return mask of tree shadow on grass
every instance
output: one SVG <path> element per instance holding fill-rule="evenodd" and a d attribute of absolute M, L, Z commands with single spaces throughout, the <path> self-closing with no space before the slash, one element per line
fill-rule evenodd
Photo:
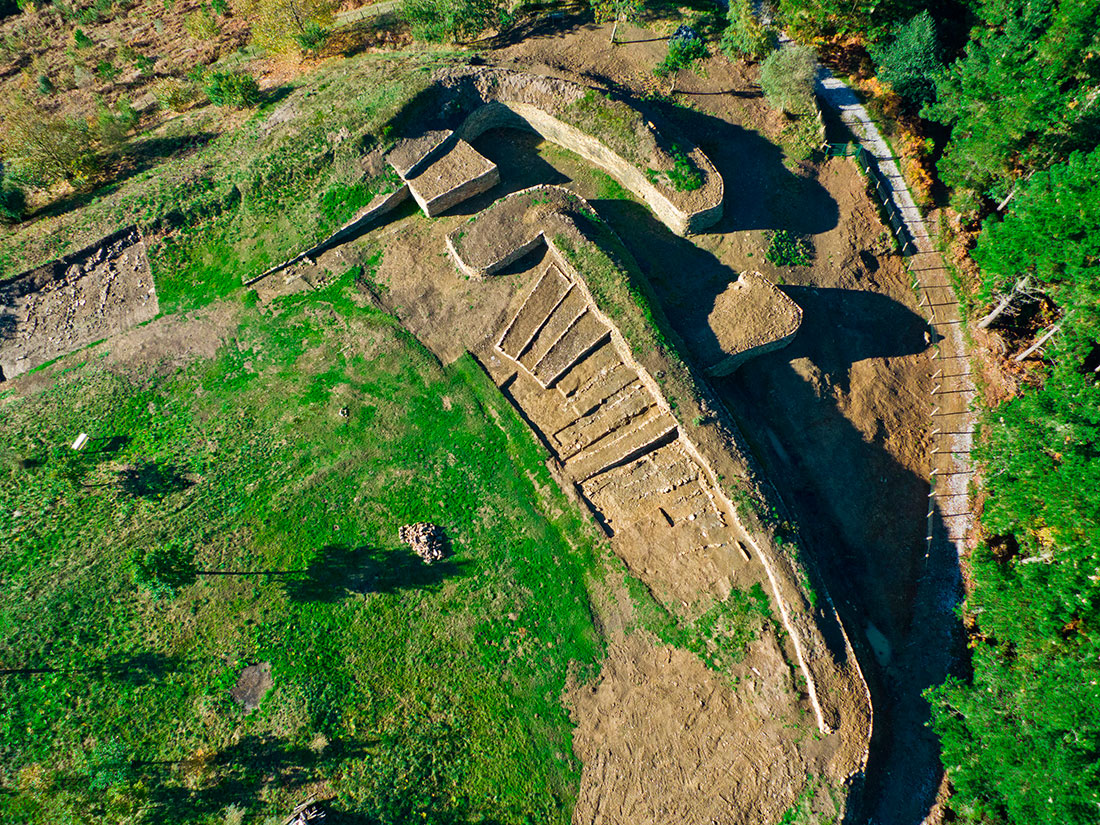
<path fill-rule="evenodd" d="M 190 763 L 139 762 L 136 767 L 156 783 L 150 793 L 150 802 L 158 822 L 184 822 L 203 821 L 233 804 L 247 809 L 255 804 L 264 788 L 273 786 L 282 789 L 302 788 L 303 799 L 309 795 L 303 787 L 316 780 L 320 772 L 334 768 L 343 761 L 364 756 L 369 743 L 350 743 L 337 740 L 320 752 L 270 736 L 251 734 L 243 737 L 235 744 L 220 751 L 210 761 Z M 187 773 L 204 774 L 204 785 L 195 791 L 180 783 Z"/>
<path fill-rule="evenodd" d="M 428 565 L 408 548 L 387 549 L 364 546 L 354 547 L 342 544 L 323 546 L 301 575 L 285 580 L 285 587 L 289 598 L 296 602 L 337 602 L 353 594 L 390 593 L 412 589 L 432 591 L 448 579 L 463 576 L 469 563 L 450 558 Z"/>
<path fill-rule="evenodd" d="M 167 462 L 160 464 L 151 461 L 139 460 L 134 464 L 120 471 L 117 477 L 117 483 L 120 490 L 129 496 L 157 500 L 192 486 L 194 482 L 187 478 L 174 464 Z"/>

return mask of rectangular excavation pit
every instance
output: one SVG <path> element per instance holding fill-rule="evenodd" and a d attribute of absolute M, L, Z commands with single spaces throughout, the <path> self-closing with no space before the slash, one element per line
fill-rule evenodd
<path fill-rule="evenodd" d="M 553 386 L 559 378 L 575 364 L 597 348 L 601 342 L 609 338 L 610 330 L 590 312 L 585 311 L 567 332 L 554 344 L 535 368 L 534 373 L 536 378 L 547 387 Z"/>
<path fill-rule="evenodd" d="M 578 289 L 572 289 L 559 303 L 525 350 L 520 355 L 519 362 L 533 374 L 535 366 L 551 348 L 566 332 L 587 308 L 586 300 Z"/>
<path fill-rule="evenodd" d="M 84 249 L 34 269 L 0 285 L 0 379 L 8 379 L 76 350 L 155 317 L 160 310 L 143 240 L 135 227 L 127 227 Z"/>

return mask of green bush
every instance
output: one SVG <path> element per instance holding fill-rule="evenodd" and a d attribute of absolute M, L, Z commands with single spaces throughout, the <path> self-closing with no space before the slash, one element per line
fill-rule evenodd
<path fill-rule="evenodd" d="M 98 135 L 100 142 L 105 149 L 113 151 L 121 147 L 126 141 L 127 135 L 137 126 L 139 115 L 127 98 L 120 98 L 113 109 L 101 100 L 98 105 L 96 120 Z"/>
<path fill-rule="evenodd" d="M 81 29 L 77 28 L 73 34 L 74 45 L 75 44 L 77 48 L 89 48 L 95 45 L 93 40 Z"/>
<path fill-rule="evenodd" d="M 779 230 L 771 233 L 769 247 L 765 255 L 766 260 L 776 266 L 808 266 L 812 263 L 813 255 L 813 247 L 806 238 L 786 230 Z"/>
<path fill-rule="evenodd" d="M 294 39 L 303 52 L 310 55 L 317 55 L 328 41 L 332 31 L 311 20 L 305 26 L 302 32 L 296 35 Z"/>
<path fill-rule="evenodd" d="M 98 62 L 95 68 L 95 74 L 102 80 L 106 82 L 113 82 L 118 76 L 121 71 L 108 60 L 104 59 Z"/>
<path fill-rule="evenodd" d="M 260 101 L 261 97 L 257 82 L 251 75 L 243 73 L 227 72 L 210 72 L 203 77 L 202 85 L 205 92 L 210 101 L 217 105 L 244 108 L 255 105 Z"/>
<path fill-rule="evenodd" d="M 878 76 L 913 108 L 918 109 L 935 99 L 935 81 L 943 69 L 939 54 L 939 49 L 935 24 L 929 12 L 925 10 L 897 29 L 888 44 L 870 47 L 869 51 L 878 67 Z"/>
<path fill-rule="evenodd" d="M 190 36 L 197 40 L 206 41 L 213 40 L 220 32 L 220 28 L 209 8 L 204 3 L 199 9 L 187 15 L 184 20 L 184 28 Z"/>
<path fill-rule="evenodd" d="M 654 74 L 660 77 L 668 76 L 684 68 L 695 68 L 696 62 L 705 59 L 708 55 L 707 47 L 701 38 L 693 32 L 682 33 L 679 31 L 668 40 L 668 51 L 665 58 L 654 70 Z"/>
<path fill-rule="evenodd" d="M 814 83 L 818 66 L 813 50 L 804 46 L 792 46 L 774 51 L 760 66 L 760 85 L 770 105 L 791 114 L 806 114 L 814 111 Z"/>
<path fill-rule="evenodd" d="M 721 46 L 724 53 L 731 58 L 737 58 L 756 61 L 761 60 L 777 48 L 778 39 L 774 30 L 761 25 L 757 19 L 748 0 L 732 0 L 727 13 L 727 25 L 722 35 Z"/>
<path fill-rule="evenodd" d="M 61 179 L 79 184 L 86 183 L 98 168 L 93 135 L 86 121 L 57 115 L 40 110 L 19 94 L 6 97 L 0 104 L 0 122 L 4 122 L 4 129 L 0 133 L 0 153 L 24 179 L 39 185 L 48 185 Z"/>
<path fill-rule="evenodd" d="M 471 39 L 498 22 L 502 5 L 500 0 L 404 0 L 401 13 L 409 23 L 414 37 L 420 40 L 432 42 L 462 41 Z"/>
<path fill-rule="evenodd" d="M 671 153 L 674 163 L 673 169 L 662 172 L 652 169 L 647 169 L 647 176 L 651 183 L 657 184 L 663 179 L 669 186 L 678 191 L 692 191 L 701 187 L 703 183 L 703 176 L 680 146 L 673 146 Z"/>
<path fill-rule="evenodd" d="M 302 48 L 300 38 L 306 37 L 307 42 L 314 42 L 317 35 L 309 33 L 330 29 L 334 23 L 337 4 L 334 0 L 230 0 L 236 14 L 250 21 L 253 42 L 262 48 L 274 53 L 294 53 Z"/>

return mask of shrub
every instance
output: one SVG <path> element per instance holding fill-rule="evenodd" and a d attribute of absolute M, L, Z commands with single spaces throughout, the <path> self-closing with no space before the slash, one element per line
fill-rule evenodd
<path fill-rule="evenodd" d="M 77 48 L 89 48 L 95 46 L 94 42 L 89 36 L 84 33 L 82 29 L 78 28 L 74 30 L 73 37 L 74 43 Z"/>
<path fill-rule="evenodd" d="M 804 46 L 794 46 L 774 51 L 760 66 L 760 85 L 770 105 L 792 114 L 804 114 L 813 111 L 814 83 L 817 71 L 817 61 L 812 50 Z"/>
<path fill-rule="evenodd" d="M 209 8 L 203 3 L 200 8 L 186 16 L 184 20 L 184 28 L 191 37 L 197 40 L 207 41 L 215 38 L 220 33 L 220 28 Z"/>
<path fill-rule="evenodd" d="M 702 175 L 684 151 L 678 146 L 673 146 L 671 153 L 674 163 L 673 169 L 663 172 L 659 172 L 651 168 L 647 170 L 647 176 L 651 183 L 657 184 L 663 178 L 669 186 L 678 191 L 692 191 L 701 187 L 703 183 Z"/>
<path fill-rule="evenodd" d="M 245 108 L 257 104 L 260 100 L 260 91 L 256 81 L 250 74 L 227 72 L 211 72 L 203 77 L 203 87 L 209 100 L 217 105 Z"/>
<path fill-rule="evenodd" d="M 198 97 L 198 90 L 195 84 L 187 82 L 174 78 L 163 78 L 153 84 L 151 90 L 160 108 L 166 111 L 182 111 L 195 102 Z"/>
<path fill-rule="evenodd" d="M 661 77 L 672 74 L 684 68 L 693 68 L 697 61 L 704 59 L 709 55 L 705 44 L 695 31 L 686 26 L 681 26 L 668 41 L 668 51 L 664 59 L 654 70 L 654 74 Z"/>
<path fill-rule="evenodd" d="M 0 122 L 4 122 L 4 129 L 0 133 L 0 153 L 12 163 L 13 169 L 32 182 L 45 185 L 60 180 L 85 183 L 98 168 L 93 136 L 86 121 L 49 114 L 39 109 L 17 93 L 0 101 Z"/>
<path fill-rule="evenodd" d="M 294 53 L 301 49 L 299 38 L 306 36 L 311 25 L 321 30 L 330 29 L 335 20 L 336 0 L 233 0 L 233 7 L 238 14 L 251 22 L 253 42 L 262 48 L 275 53 Z"/>
<path fill-rule="evenodd" d="M 727 25 L 722 35 L 721 48 L 728 57 L 757 61 L 761 60 L 776 49 L 778 41 L 775 31 L 769 27 L 765 27 L 760 24 L 747 0 L 734 0 L 730 3 L 727 15 Z"/>
<path fill-rule="evenodd" d="M 37 78 L 36 83 L 36 87 L 40 95 L 45 96 L 49 96 L 55 92 L 55 86 L 48 76 L 44 74 L 40 74 Z"/>
<path fill-rule="evenodd" d="M 813 249 L 808 239 L 787 230 L 778 230 L 771 234 L 769 247 L 765 255 L 766 260 L 776 266 L 810 266 L 813 256 Z"/>
<path fill-rule="evenodd" d="M 434 42 L 458 41 L 472 38 L 494 25 L 498 21 L 501 8 L 500 0 L 403 0 L 402 13 L 411 26 L 413 35 L 417 39 Z"/>
<path fill-rule="evenodd" d="M 895 30 L 892 40 L 886 45 L 874 46 L 870 48 L 871 55 L 878 67 L 878 76 L 912 107 L 917 109 L 935 100 L 935 80 L 943 71 L 934 21 L 926 10 Z"/>
<path fill-rule="evenodd" d="M 106 82 L 111 82 L 117 78 L 121 71 L 109 61 L 105 59 L 98 62 L 95 69 L 95 74 L 102 80 Z"/>
<path fill-rule="evenodd" d="M 127 135 L 134 129 L 140 117 L 127 98 L 120 98 L 113 109 L 104 102 L 99 101 L 96 120 L 99 138 L 102 145 L 109 150 L 117 150 L 125 143 Z"/>
<path fill-rule="evenodd" d="M 295 36 L 295 40 L 302 52 L 311 55 L 317 55 L 328 41 L 331 34 L 330 30 L 311 20 L 305 27 L 303 31 Z"/>

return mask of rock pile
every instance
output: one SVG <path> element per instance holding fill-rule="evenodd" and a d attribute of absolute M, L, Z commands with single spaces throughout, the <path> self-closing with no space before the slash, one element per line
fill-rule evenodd
<path fill-rule="evenodd" d="M 325 821 L 326 817 L 326 811 L 313 799 L 311 798 L 305 802 L 300 804 L 295 808 L 290 817 L 285 821 L 284 825 L 319 825 Z"/>
<path fill-rule="evenodd" d="M 399 537 L 401 541 L 408 543 L 416 554 L 428 564 L 444 559 L 445 553 L 445 538 L 441 527 L 430 523 L 422 522 L 410 525 L 406 525 L 399 528 Z"/>

